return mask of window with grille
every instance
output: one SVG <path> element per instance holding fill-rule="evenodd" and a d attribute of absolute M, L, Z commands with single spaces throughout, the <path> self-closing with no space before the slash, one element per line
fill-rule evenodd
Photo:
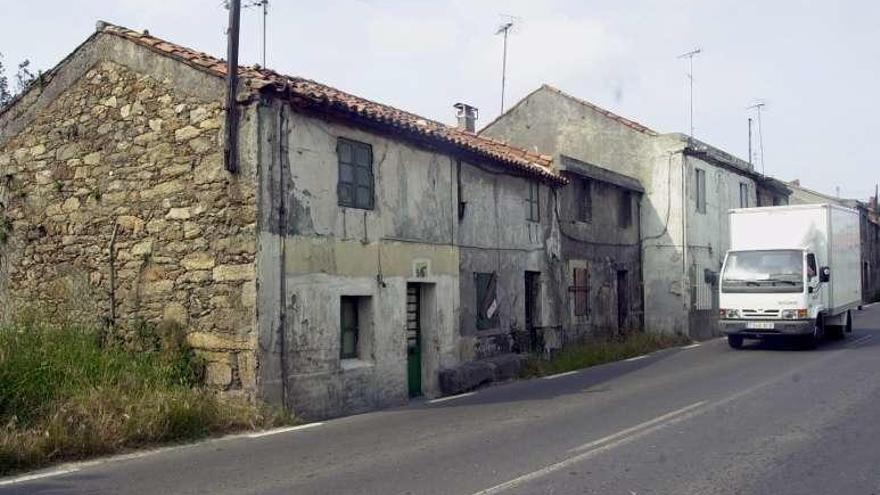
<path fill-rule="evenodd" d="M 338 204 L 345 207 L 371 210 L 374 206 L 374 187 L 372 147 L 368 144 L 343 138 L 339 138 L 337 143 L 338 165 Z"/>
<path fill-rule="evenodd" d="M 526 200 L 526 217 L 528 221 L 535 222 L 540 222 L 539 189 L 539 184 L 536 182 L 529 182 L 528 192 L 528 196 Z"/>

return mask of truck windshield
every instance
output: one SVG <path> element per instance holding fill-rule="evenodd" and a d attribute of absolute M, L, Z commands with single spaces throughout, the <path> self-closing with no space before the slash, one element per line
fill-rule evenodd
<path fill-rule="evenodd" d="M 722 291 L 730 293 L 741 292 L 785 292 L 796 293 L 803 292 L 803 279 L 804 275 L 803 260 L 803 252 L 796 250 L 762 250 L 760 251 L 742 251 L 729 253 L 722 278 Z"/>

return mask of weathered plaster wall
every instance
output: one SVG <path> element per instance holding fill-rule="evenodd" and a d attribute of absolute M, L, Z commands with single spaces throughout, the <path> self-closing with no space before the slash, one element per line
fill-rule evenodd
<path fill-rule="evenodd" d="M 489 167 L 463 163 L 461 169 L 461 201 L 465 202 L 464 213 L 459 222 L 461 311 L 462 358 L 466 360 L 489 357 L 526 348 L 516 340 L 524 338 L 525 326 L 525 271 L 540 272 L 536 325 L 550 340 L 558 338 L 561 284 L 557 264 L 559 257 L 559 234 L 555 227 L 555 194 L 553 188 L 545 184 L 539 184 L 539 205 L 540 222 L 527 221 L 529 183 L 537 183 L 529 179 L 501 173 Z M 475 273 L 494 273 L 497 277 L 498 327 L 489 329 L 477 329 L 478 302 L 475 281 Z"/>
<path fill-rule="evenodd" d="M 563 301 L 563 325 L 569 339 L 576 339 L 590 334 L 611 335 L 631 329 L 640 329 L 643 315 L 639 214 L 640 194 L 609 183 L 591 180 L 592 217 L 589 222 L 581 221 L 578 215 L 582 203 L 574 181 L 583 180 L 581 175 L 567 174 L 573 182 L 559 190 L 561 247 L 562 259 L 567 262 L 560 294 Z M 588 314 L 576 315 L 574 304 L 575 293 L 567 289 L 574 286 L 574 268 L 588 268 L 590 273 L 588 300 Z M 617 270 L 626 270 L 628 274 L 628 315 L 622 329 L 618 324 Z M 628 194 L 631 205 L 631 219 L 628 227 L 622 227 L 620 221 L 621 212 L 620 203 L 624 194 Z"/>
<path fill-rule="evenodd" d="M 430 397 L 439 393 L 437 370 L 458 363 L 458 250 L 454 244 L 457 228 L 453 219 L 456 201 L 455 162 L 442 154 L 429 152 L 383 136 L 291 111 L 288 107 L 272 105 L 262 110 L 261 125 L 268 148 L 277 147 L 277 152 L 263 154 L 261 207 L 269 217 L 261 224 L 260 301 L 263 316 L 277 313 L 278 326 L 261 322 L 261 341 L 267 395 L 286 400 L 289 407 L 301 417 L 325 417 L 350 414 L 404 402 L 407 398 L 406 291 L 408 283 L 421 283 L 424 306 L 422 337 L 423 369 L 423 392 Z M 372 145 L 376 208 L 368 210 L 339 207 L 336 193 L 338 169 L 337 140 L 341 137 Z M 361 329 L 364 342 L 358 359 L 340 359 L 340 300 L 342 296 L 369 296 L 365 326 Z M 423 277 L 414 270 L 420 263 L 430 267 Z M 282 206 L 286 212 L 279 226 L 277 213 Z"/>
<path fill-rule="evenodd" d="M 250 395 L 256 391 L 255 324 L 256 181 L 253 156 L 255 131 L 253 114 L 246 111 L 242 124 L 242 171 L 233 177 L 223 169 L 220 127 L 222 82 L 127 42 L 100 35 L 70 57 L 49 82 L 0 118 L 0 210 L 11 222 L 6 242 L 0 246 L 0 317 L 9 317 L 17 305 L 42 302 L 76 317 L 107 320 L 110 314 L 110 266 L 115 265 L 117 280 L 115 298 L 121 322 L 174 320 L 188 327 L 190 342 L 209 360 L 207 382 L 223 390 Z M 117 225 L 114 261 L 108 249 Z"/>

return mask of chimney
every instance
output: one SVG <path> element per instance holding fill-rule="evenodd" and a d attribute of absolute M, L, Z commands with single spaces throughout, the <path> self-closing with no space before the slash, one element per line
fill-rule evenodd
<path fill-rule="evenodd" d="M 457 117 L 457 127 L 458 129 L 470 132 L 475 132 L 475 124 L 478 117 L 478 109 L 470 105 L 463 103 L 457 103 L 453 106 L 458 110 Z"/>

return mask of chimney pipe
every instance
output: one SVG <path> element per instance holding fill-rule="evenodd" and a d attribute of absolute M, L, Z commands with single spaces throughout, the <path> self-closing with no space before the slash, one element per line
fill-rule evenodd
<path fill-rule="evenodd" d="M 238 67 L 240 8 L 240 0 L 229 0 L 227 4 L 229 11 L 229 22 L 227 34 L 228 39 L 227 70 L 226 115 L 226 136 L 224 154 L 225 169 L 231 173 L 236 173 L 238 169 L 238 109 L 237 105 Z"/>
<path fill-rule="evenodd" d="M 475 132 L 475 125 L 478 118 L 478 110 L 476 107 L 463 103 L 457 103 L 453 106 L 458 110 L 457 117 L 457 128 L 469 132 Z"/>

